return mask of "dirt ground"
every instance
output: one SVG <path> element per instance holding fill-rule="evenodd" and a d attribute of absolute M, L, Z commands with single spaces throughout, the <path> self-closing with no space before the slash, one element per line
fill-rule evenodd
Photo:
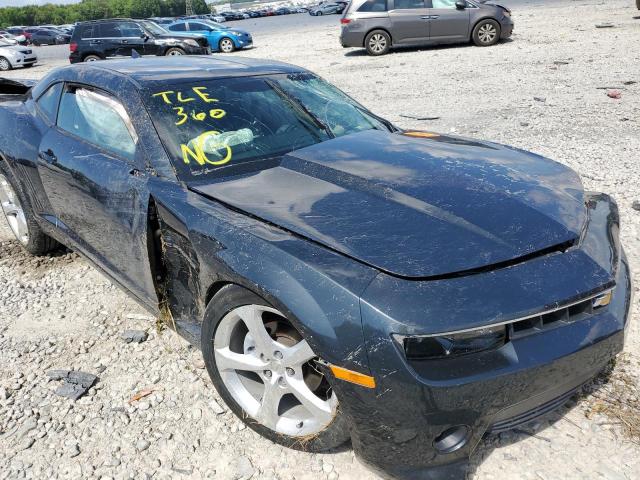
<path fill-rule="evenodd" d="M 0 478 L 96 478 L 343 479 L 371 480 L 379 478 L 358 462 L 350 449 L 319 455 L 287 450 L 257 436 L 226 409 L 209 382 L 198 352 L 168 330 L 159 335 L 151 318 L 75 253 L 61 252 L 45 258 L 31 258 L 21 251 L 4 222 L 0 222 Z M 586 189 L 606 192 L 617 199 L 621 215 L 621 237 L 637 279 L 640 273 L 640 211 L 631 207 L 640 197 L 640 17 L 631 0 L 580 1 L 545 4 L 531 3 L 514 8 L 515 32 L 512 40 L 490 48 L 463 46 L 405 50 L 374 59 L 359 50 L 343 50 L 338 43 L 338 20 L 295 32 L 270 33 L 256 37 L 256 48 L 238 55 L 283 60 L 309 68 L 334 83 L 379 114 L 400 125 L 487 139 L 528 149 L 560 161 L 580 172 Z M 639 307 L 638 285 L 624 354 L 608 377 L 602 377 L 592 390 L 562 409 L 520 429 L 483 440 L 473 457 L 472 479 L 589 479 L 634 480 L 640 477 L 640 352 Z M 58 382 L 49 382 L 44 372 L 54 368 L 77 369 L 99 374 L 99 381 L 86 396 L 75 403 L 53 395 Z M 125 344 L 119 334 L 130 328 L 147 329 L 150 338 L 142 344 Z M 8 72 L 12 78 L 40 77 L 59 62 L 49 61 L 30 70 Z M 129 398 L 142 389 L 153 389 L 153 394 L 130 404 Z M 620 90 L 621 99 L 608 98 L 608 90 Z M 611 28 L 595 28 L 602 23 L 611 23 Z M 433 121 L 412 118 L 439 117 Z"/>

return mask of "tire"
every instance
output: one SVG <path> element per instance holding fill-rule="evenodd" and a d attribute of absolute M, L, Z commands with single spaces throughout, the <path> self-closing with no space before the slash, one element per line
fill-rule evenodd
<path fill-rule="evenodd" d="M 0 57 L 0 71 L 7 71 L 12 69 L 12 66 L 10 62 L 4 57 Z"/>
<path fill-rule="evenodd" d="M 7 169 L 0 166 L 0 203 L 2 206 L 2 211 L 9 226 L 20 245 L 28 252 L 33 255 L 44 255 L 58 247 L 58 243 L 55 240 L 44 233 L 36 221 L 35 217 L 26 197 L 18 184 Z"/>
<path fill-rule="evenodd" d="M 165 53 L 165 56 L 178 56 L 185 55 L 185 51 L 183 49 L 176 47 L 171 47 L 173 48 L 169 48 Z"/>
<path fill-rule="evenodd" d="M 219 41 L 218 48 L 222 53 L 230 53 L 234 51 L 235 49 L 235 45 L 231 39 L 227 37 L 224 37 Z"/>
<path fill-rule="evenodd" d="M 472 37 L 475 45 L 483 47 L 495 45 L 500 39 L 501 28 L 499 23 L 492 19 L 484 19 L 477 23 L 473 30 Z"/>
<path fill-rule="evenodd" d="M 316 15 L 319 16 L 323 16 L 323 12 L 322 11 L 318 11 Z"/>
<path fill-rule="evenodd" d="M 103 58 L 98 55 L 92 54 L 88 54 L 90 55 L 86 55 L 83 59 L 83 62 L 90 62 L 102 60 Z"/>
<path fill-rule="evenodd" d="M 386 54 L 389 50 L 391 46 L 391 39 L 388 33 L 383 30 L 374 30 L 365 37 L 364 45 L 368 53 L 373 56 L 378 56 Z"/>
<path fill-rule="evenodd" d="M 349 439 L 348 421 L 340 410 L 337 397 L 315 363 L 315 355 L 301 335 L 282 314 L 253 292 L 236 285 L 227 285 L 217 292 L 206 308 L 202 330 L 202 350 L 206 368 L 217 391 L 227 405 L 247 426 L 268 439 L 290 448 L 312 452 L 320 452 L 338 447 Z M 240 364 L 250 365 L 253 371 L 233 368 Z M 298 354 L 295 361 L 291 356 L 292 346 L 296 346 Z M 235 354 L 234 359 L 244 359 L 229 365 L 229 357 Z M 299 398 L 312 407 L 308 411 Z M 265 397 L 272 400 L 265 403 Z"/>

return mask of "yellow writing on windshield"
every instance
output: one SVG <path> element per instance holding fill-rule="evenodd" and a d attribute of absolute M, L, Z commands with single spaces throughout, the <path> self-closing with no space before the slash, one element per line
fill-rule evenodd
<path fill-rule="evenodd" d="M 222 143 L 217 143 L 211 138 L 220 134 L 220 132 L 214 131 L 208 131 L 201 134 L 188 144 L 192 146 L 181 144 L 181 151 L 184 163 L 189 165 L 192 159 L 201 166 L 208 164 L 218 166 L 228 163 L 231 159 L 232 155 L 232 151 L 230 147 Z M 212 160 L 208 158 L 204 148 L 205 142 L 207 143 L 207 149 L 210 153 L 217 150 L 225 150 L 226 154 L 224 158 L 217 160 Z"/>
<path fill-rule="evenodd" d="M 154 93 L 152 97 L 160 97 L 165 104 L 172 105 L 178 105 L 172 107 L 178 117 L 174 125 L 180 126 L 185 124 L 189 119 L 201 122 L 208 117 L 215 119 L 220 119 L 226 115 L 226 111 L 218 108 L 209 109 L 207 114 L 207 107 L 200 109 L 197 106 L 188 112 L 185 109 L 181 104 L 197 101 L 198 99 L 205 103 L 209 103 L 218 102 L 218 99 L 211 97 L 204 86 L 192 87 L 186 91 L 180 91 L 168 90 Z"/>
<path fill-rule="evenodd" d="M 161 97 L 164 102 L 170 105 L 173 105 L 173 94 L 175 94 L 175 101 L 178 103 L 187 103 L 196 100 L 195 96 L 190 98 L 189 94 L 183 91 L 178 91 L 168 90 L 155 93 L 151 96 L 156 97 Z M 189 89 L 199 97 L 203 101 L 206 103 L 217 102 L 218 100 L 209 96 L 208 92 L 206 92 L 207 87 L 201 86 L 197 86 Z"/>

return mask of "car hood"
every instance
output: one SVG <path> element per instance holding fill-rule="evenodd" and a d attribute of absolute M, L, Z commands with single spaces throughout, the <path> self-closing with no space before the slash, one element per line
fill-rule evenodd
<path fill-rule="evenodd" d="M 195 191 L 394 275 L 412 278 L 425 278 L 472 272 L 523 260 L 541 253 L 566 249 L 579 238 L 586 221 L 586 211 L 580 179 L 572 170 L 537 155 L 494 144 L 419 132 L 391 133 L 371 130 L 338 138 L 291 152 L 273 167 L 203 182 L 189 187 Z"/>

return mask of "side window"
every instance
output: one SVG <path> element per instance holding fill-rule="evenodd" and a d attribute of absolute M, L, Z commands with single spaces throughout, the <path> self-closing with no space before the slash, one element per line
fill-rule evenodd
<path fill-rule="evenodd" d="M 362 12 L 380 12 L 387 11 L 387 0 L 368 0 L 360 6 L 357 11 Z"/>
<path fill-rule="evenodd" d="M 116 38 L 121 37 L 121 33 L 119 29 L 117 24 L 109 22 L 107 23 L 103 23 L 99 25 L 100 38 Z"/>
<path fill-rule="evenodd" d="M 418 9 L 425 8 L 424 0 L 394 0 L 394 9 Z"/>
<path fill-rule="evenodd" d="M 94 28 L 94 24 L 89 24 L 91 25 L 84 25 L 78 28 L 81 28 L 80 33 L 80 38 L 85 39 L 89 39 L 94 38 L 98 35 L 94 35 L 94 30 L 98 30 Z"/>
<path fill-rule="evenodd" d="M 110 97 L 84 88 L 68 87 L 62 95 L 57 120 L 58 127 L 79 137 L 88 142 L 108 151 L 133 161 L 136 147 L 135 132 L 129 128 L 125 121 L 128 117 L 122 105 Z"/>
<path fill-rule="evenodd" d="M 56 83 L 48 88 L 36 101 L 37 104 L 43 114 L 51 123 L 55 123 L 57 107 L 63 83 Z"/>
<path fill-rule="evenodd" d="M 193 22 L 189 22 L 189 30 L 194 31 L 205 31 L 209 29 L 204 25 L 205 24 Z"/>
<path fill-rule="evenodd" d="M 432 8 L 437 9 L 455 9 L 457 8 L 455 4 L 457 0 L 432 0 Z"/>
<path fill-rule="evenodd" d="M 169 30 L 174 31 L 184 31 L 186 30 L 185 25 L 184 23 L 178 23 L 180 24 L 171 25 L 169 28 Z"/>
<path fill-rule="evenodd" d="M 119 25 L 119 28 L 123 37 L 136 38 L 140 38 L 144 33 L 138 24 L 131 22 L 124 22 Z"/>

